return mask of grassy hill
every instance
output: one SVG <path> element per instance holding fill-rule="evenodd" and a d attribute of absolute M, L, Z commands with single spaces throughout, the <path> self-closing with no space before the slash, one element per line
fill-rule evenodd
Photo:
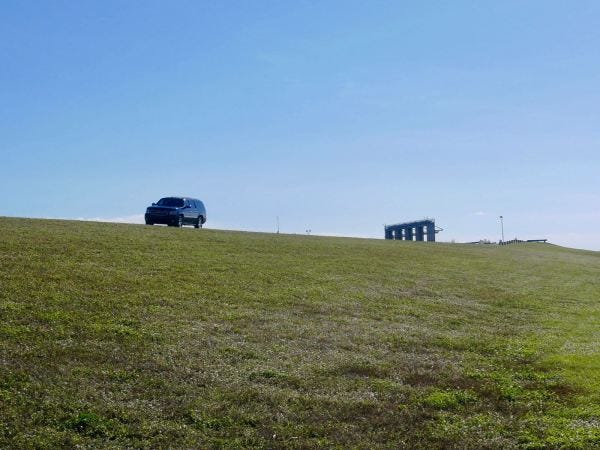
<path fill-rule="evenodd" d="M 579 447 L 600 446 L 600 253 L 572 250 L 543 244 L 497 247 L 231 232 L 98 223 L 0 218 L 0 447 L 112 446 L 117 447 L 337 447 L 386 448 Z"/>

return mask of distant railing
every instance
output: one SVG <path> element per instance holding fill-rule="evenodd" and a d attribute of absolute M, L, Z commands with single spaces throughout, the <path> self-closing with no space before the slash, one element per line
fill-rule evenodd
<path fill-rule="evenodd" d="M 499 245 L 507 245 L 523 243 L 547 243 L 547 239 L 534 239 L 526 240 L 512 239 L 514 240 L 505 241 L 501 241 L 500 240 Z"/>

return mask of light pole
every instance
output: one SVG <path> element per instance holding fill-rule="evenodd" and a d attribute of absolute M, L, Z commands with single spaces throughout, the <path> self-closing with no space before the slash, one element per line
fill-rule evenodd
<path fill-rule="evenodd" d="M 498 217 L 500 218 L 501 226 L 502 238 L 502 242 L 504 242 L 504 237 L 503 220 L 503 216 L 501 215 Z"/>

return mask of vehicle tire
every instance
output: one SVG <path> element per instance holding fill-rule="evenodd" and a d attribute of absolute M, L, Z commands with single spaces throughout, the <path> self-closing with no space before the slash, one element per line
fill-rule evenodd
<path fill-rule="evenodd" d="M 150 226 L 154 225 L 154 223 L 147 221 L 146 220 L 146 225 L 150 225 Z"/>
<path fill-rule="evenodd" d="M 198 216 L 196 223 L 194 225 L 195 229 L 202 228 L 202 223 L 203 225 L 202 219 L 202 215 Z"/>

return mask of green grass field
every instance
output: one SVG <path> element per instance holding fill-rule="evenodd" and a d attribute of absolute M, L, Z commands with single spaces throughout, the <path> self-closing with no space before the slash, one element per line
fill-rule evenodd
<path fill-rule="evenodd" d="M 104 447 L 265 448 L 579 448 L 600 447 L 600 252 L 579 251 L 541 244 L 498 247 L 233 232 L 82 222 L 0 218 L 0 448 Z"/>

